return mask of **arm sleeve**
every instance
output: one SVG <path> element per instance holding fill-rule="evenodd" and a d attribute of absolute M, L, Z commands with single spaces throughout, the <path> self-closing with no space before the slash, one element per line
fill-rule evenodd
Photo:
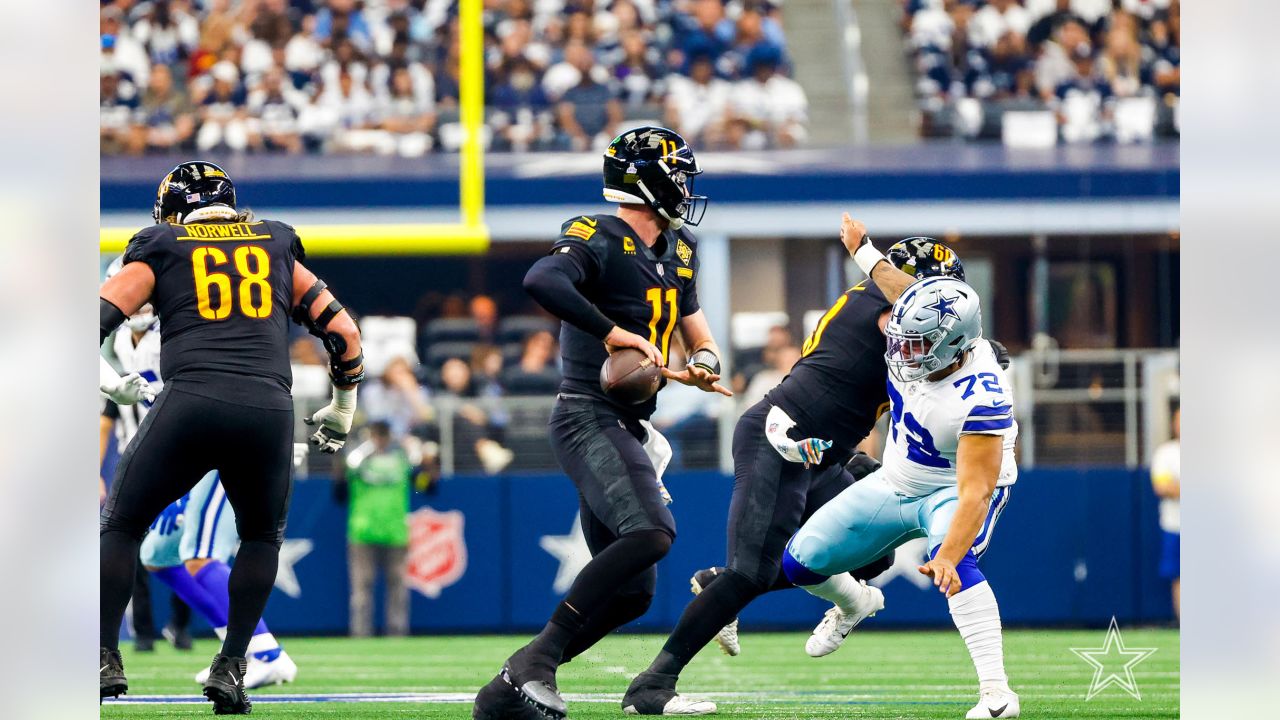
<path fill-rule="evenodd" d="M 579 291 L 578 286 L 589 278 L 584 257 L 568 248 L 559 248 L 535 262 L 524 278 L 523 286 L 533 299 L 554 315 L 597 338 L 604 339 L 615 325 Z"/>
<path fill-rule="evenodd" d="M 126 318 L 123 312 L 115 305 L 104 298 L 100 298 L 100 346 L 106 339 Z"/>

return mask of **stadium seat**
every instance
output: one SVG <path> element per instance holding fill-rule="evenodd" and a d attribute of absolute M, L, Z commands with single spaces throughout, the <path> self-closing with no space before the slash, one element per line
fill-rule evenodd
<path fill-rule="evenodd" d="M 443 342 L 430 345 L 427 349 L 423 364 L 433 370 L 437 370 L 448 360 L 452 358 L 458 358 L 468 362 L 477 344 L 473 342 Z"/>
<path fill-rule="evenodd" d="M 555 335 L 558 331 L 559 322 L 539 316 L 531 315 L 515 315 L 503 319 L 499 322 L 497 330 L 497 340 L 501 343 L 521 343 L 530 335 L 539 331 L 545 330 Z"/>
<path fill-rule="evenodd" d="M 479 338 L 479 329 L 476 321 L 470 318 L 442 318 L 428 322 L 424 327 L 421 334 L 421 340 L 424 346 L 430 346 L 438 343 L 457 342 L 477 342 Z"/>
<path fill-rule="evenodd" d="M 558 372 L 550 368 L 540 373 L 528 373 L 516 366 L 504 372 L 502 383 L 509 395 L 551 395 L 557 391 L 561 378 Z"/>

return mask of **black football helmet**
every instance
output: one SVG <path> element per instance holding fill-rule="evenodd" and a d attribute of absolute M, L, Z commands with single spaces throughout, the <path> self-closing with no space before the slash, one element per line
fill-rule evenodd
<path fill-rule="evenodd" d="M 706 210 L 708 197 L 693 194 L 693 178 L 702 172 L 692 151 L 680 135 L 666 128 L 647 126 L 629 130 L 616 137 L 609 145 L 604 156 L 604 198 L 611 202 L 647 205 L 668 221 L 671 229 L 678 229 L 685 224 L 697 226 Z"/>
<path fill-rule="evenodd" d="M 153 211 L 153 219 L 156 223 L 169 222 L 179 222 L 194 210 L 212 205 L 222 205 L 236 209 L 236 196 L 234 184 L 225 171 L 214 163 L 196 160 L 182 163 L 173 168 L 159 184 Z"/>
<path fill-rule="evenodd" d="M 964 281 L 965 277 L 963 266 L 957 254 L 946 245 L 933 238 L 920 236 L 904 239 L 889 248 L 886 257 L 892 264 L 904 272 L 919 279 L 928 277 L 945 276 Z"/>

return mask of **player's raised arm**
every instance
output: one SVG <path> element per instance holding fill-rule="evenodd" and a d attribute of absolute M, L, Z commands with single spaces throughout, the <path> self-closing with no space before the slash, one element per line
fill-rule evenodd
<path fill-rule="evenodd" d="M 154 290 L 155 278 L 153 271 L 145 262 L 130 262 L 103 284 L 100 290 L 100 345 L 128 316 L 133 314 L 146 303 Z M 100 392 L 118 404 L 131 405 L 143 399 L 152 400 L 156 396 L 147 381 L 134 372 L 121 377 L 104 357 L 100 357 Z"/>
<path fill-rule="evenodd" d="M 292 318 L 321 340 L 329 356 L 333 395 L 331 403 L 303 421 L 309 425 L 321 425 L 309 440 L 323 452 L 332 454 L 342 447 L 350 430 L 356 406 L 356 385 L 365 378 L 360 333 L 353 319 L 322 280 L 299 262 L 294 261 Z"/>
<path fill-rule="evenodd" d="M 890 303 L 895 302 L 905 289 L 917 279 L 895 267 L 871 242 L 864 225 L 859 221 L 853 220 L 847 212 L 842 215 L 841 241 L 857 264 L 880 289 Z"/>
<path fill-rule="evenodd" d="M 969 551 L 982 527 L 1000 472 L 1003 453 L 1004 436 L 989 434 L 964 434 L 959 438 L 956 455 L 957 505 L 951 525 L 935 556 L 919 569 L 921 573 L 932 576 L 936 586 L 949 597 L 963 589 L 956 568 Z"/>
<path fill-rule="evenodd" d="M 562 245 L 534 263 L 523 280 L 523 287 L 533 299 L 554 316 L 603 341 L 612 349 L 629 347 L 641 350 L 658 366 L 663 365 L 661 352 L 645 338 L 619 327 L 584 296 L 578 287 L 593 277 L 599 269 L 589 252 Z"/>
<path fill-rule="evenodd" d="M 679 371 L 663 368 L 662 372 L 666 378 L 687 385 L 695 386 L 706 392 L 715 392 L 731 397 L 734 393 L 717 382 L 721 376 L 720 350 L 712 335 L 708 322 L 703 312 L 699 309 L 694 313 L 681 317 L 679 323 L 680 331 L 686 345 L 688 361 L 685 368 Z"/>

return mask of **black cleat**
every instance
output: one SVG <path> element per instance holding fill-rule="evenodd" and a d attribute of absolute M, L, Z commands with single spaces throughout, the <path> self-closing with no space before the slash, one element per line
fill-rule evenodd
<path fill-rule="evenodd" d="M 637 676 L 630 685 L 622 701 L 622 708 L 627 715 L 704 715 L 715 714 L 717 710 L 716 704 L 710 701 L 687 698 L 678 694 L 675 689 L 678 676 L 671 674 L 644 672 Z"/>
<path fill-rule="evenodd" d="M 117 697 L 127 693 L 128 687 L 123 668 L 120 652 L 103 647 L 100 650 L 100 698 Z"/>
<path fill-rule="evenodd" d="M 193 649 L 193 640 L 188 628 L 176 628 L 171 625 L 167 625 L 162 631 L 163 636 L 178 650 L 188 651 Z"/>
<path fill-rule="evenodd" d="M 153 652 L 154 650 L 155 638 L 150 636 L 136 636 L 134 642 L 135 651 L 140 653 Z"/>
<path fill-rule="evenodd" d="M 203 687 L 203 695 L 214 703 L 214 712 L 219 715 L 232 714 L 242 714 L 246 715 L 251 713 L 251 703 L 245 692 L 243 685 L 243 677 L 247 668 L 247 660 L 243 658 L 233 658 L 218 654 L 213 658 L 209 676 Z"/>
<path fill-rule="evenodd" d="M 540 715 L 548 720 L 563 720 L 567 715 L 567 705 L 558 692 L 555 682 L 555 663 L 543 656 L 537 655 L 526 646 L 514 654 L 504 665 L 500 674 L 503 681 L 516 691 L 522 700 L 533 708 Z"/>
<path fill-rule="evenodd" d="M 543 716 L 523 699 L 519 693 L 499 675 L 498 675 L 479 691 L 473 706 L 472 716 L 473 720 L 543 720 Z"/>

